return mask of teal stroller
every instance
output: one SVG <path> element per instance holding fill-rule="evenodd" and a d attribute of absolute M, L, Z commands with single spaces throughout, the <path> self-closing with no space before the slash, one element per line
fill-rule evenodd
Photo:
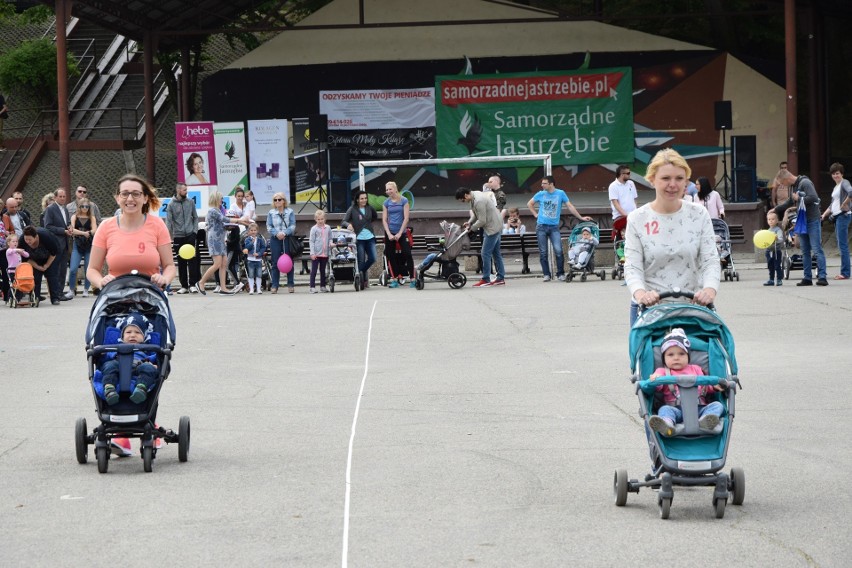
<path fill-rule="evenodd" d="M 715 311 L 695 304 L 679 303 L 664 303 L 644 310 L 631 329 L 629 343 L 633 383 L 638 397 L 652 464 L 651 472 L 642 481 L 628 478 L 626 470 L 617 468 L 614 477 L 614 497 L 616 506 L 625 506 L 629 492 L 638 493 L 643 486 L 656 489 L 661 518 L 668 519 L 676 486 L 714 486 L 712 502 L 716 518 L 722 518 L 729 498 L 733 505 L 742 505 L 745 493 L 745 478 L 743 468 L 733 467 L 730 474 L 723 472 L 735 414 L 735 398 L 739 382 L 732 335 Z M 683 375 L 658 377 L 652 384 L 647 378 L 661 365 L 660 345 L 665 334 L 675 327 L 683 328 L 690 341 L 689 363 L 701 366 L 705 376 Z M 661 403 L 655 390 L 658 385 L 678 385 L 683 422 L 677 425 L 672 436 L 664 436 L 649 427 L 649 416 L 656 414 Z M 717 396 L 725 409 L 719 424 L 712 432 L 699 428 L 698 393 L 700 385 L 720 385 L 725 388 Z M 692 298 L 692 293 L 675 291 L 661 294 L 661 298 L 676 297 Z"/>

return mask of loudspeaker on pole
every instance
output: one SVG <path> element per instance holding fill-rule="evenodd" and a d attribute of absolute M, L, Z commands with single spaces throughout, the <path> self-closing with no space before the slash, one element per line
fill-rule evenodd
<path fill-rule="evenodd" d="M 309 115 L 309 125 L 310 141 L 312 142 L 323 143 L 327 141 L 327 130 L 328 122 L 326 114 Z"/>
<path fill-rule="evenodd" d="M 731 101 L 715 101 L 714 106 L 715 130 L 730 130 L 732 127 L 732 108 Z"/>

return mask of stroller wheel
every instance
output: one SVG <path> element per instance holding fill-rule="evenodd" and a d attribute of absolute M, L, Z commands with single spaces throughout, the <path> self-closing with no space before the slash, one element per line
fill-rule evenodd
<path fill-rule="evenodd" d="M 77 419 L 75 429 L 75 441 L 76 457 L 79 464 L 83 464 L 87 463 L 87 450 L 88 446 L 87 441 L 87 424 L 86 419 L 81 417 Z"/>
<path fill-rule="evenodd" d="M 385 287 L 388 283 L 388 273 L 383 271 L 379 277 L 379 285 Z"/>
<path fill-rule="evenodd" d="M 102 447 L 96 447 L 95 451 L 97 460 L 98 472 L 102 474 L 107 473 L 110 456 L 110 450 L 108 446 Z"/>
<path fill-rule="evenodd" d="M 616 280 L 618 276 L 618 270 L 615 268 L 614 268 L 611 273 L 611 278 L 614 280 Z"/>
<path fill-rule="evenodd" d="M 153 468 L 152 466 L 154 449 L 153 447 L 142 447 L 142 453 L 144 472 L 148 473 L 152 472 Z"/>
<path fill-rule="evenodd" d="M 601 270 L 598 274 L 600 278 L 602 281 L 605 280 L 606 274 L 607 273 L 603 270 Z"/>
<path fill-rule="evenodd" d="M 354 281 L 354 287 L 356 291 L 361 291 L 363 288 L 363 284 L 361 280 L 361 275 L 356 273 Z"/>
<path fill-rule="evenodd" d="M 624 469 L 616 469 L 614 476 L 614 485 L 613 487 L 614 491 L 615 505 L 620 507 L 625 505 L 627 501 L 628 487 L 628 480 L 627 471 Z"/>
<path fill-rule="evenodd" d="M 738 272 L 734 272 L 733 275 L 734 279 L 735 277 L 738 282 L 740 280 Z"/>
<path fill-rule="evenodd" d="M 188 459 L 188 454 L 190 446 L 190 418 L 187 416 L 182 416 L 179 421 L 178 438 L 178 456 L 180 462 L 186 462 Z"/>
<path fill-rule="evenodd" d="M 461 273 L 456 272 L 449 275 L 448 279 L 448 283 L 451 288 L 455 289 L 459 289 L 465 286 L 467 279 L 465 275 Z"/>
<path fill-rule="evenodd" d="M 415 285 L 417 290 L 423 290 L 425 286 L 425 283 L 423 278 L 419 276 L 418 276 L 415 281 Z"/>
<path fill-rule="evenodd" d="M 332 277 L 328 279 L 328 286 L 329 292 L 333 293 L 335 289 L 335 281 L 333 277 Z"/>
<path fill-rule="evenodd" d="M 580 276 L 580 278 L 581 282 L 585 282 L 587 280 L 587 276 L 585 272 Z"/>
<path fill-rule="evenodd" d="M 665 520 L 669 518 L 672 500 L 671 498 L 659 498 L 658 502 L 660 510 L 660 518 Z"/>
<path fill-rule="evenodd" d="M 720 519 L 724 517 L 725 509 L 727 501 L 728 500 L 719 498 L 714 500 L 715 518 Z"/>
<path fill-rule="evenodd" d="M 732 494 L 733 494 L 732 500 L 732 504 L 738 506 L 743 504 L 745 493 L 745 478 L 744 469 L 737 467 L 733 467 L 731 471 L 730 481 Z"/>

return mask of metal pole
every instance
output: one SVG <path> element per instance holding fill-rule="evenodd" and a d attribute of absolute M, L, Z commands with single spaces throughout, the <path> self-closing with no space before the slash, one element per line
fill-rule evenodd
<path fill-rule="evenodd" d="M 191 105 L 190 82 L 190 49 L 188 45 L 181 48 L 181 67 L 180 90 L 180 113 L 182 121 L 191 121 Z"/>
<path fill-rule="evenodd" d="M 146 174 L 149 182 L 156 185 L 155 127 L 154 116 L 153 67 L 153 56 L 155 49 L 156 40 L 151 31 L 145 31 L 144 40 L 143 65 L 144 79 L 145 136 L 146 156 Z"/>
<path fill-rule="evenodd" d="M 796 25 L 795 0 L 785 0 L 785 48 L 786 70 L 785 76 L 786 88 L 786 101 L 788 169 L 792 172 L 799 174 L 798 154 L 797 113 L 797 91 L 796 78 L 797 70 L 796 59 L 797 55 L 796 44 Z"/>
<path fill-rule="evenodd" d="M 70 9 L 69 0 L 56 0 L 55 8 L 56 12 L 56 69 L 57 73 L 58 121 L 59 137 L 60 185 L 69 191 L 71 187 L 69 106 L 68 99 L 69 90 L 68 85 L 66 22 Z"/>

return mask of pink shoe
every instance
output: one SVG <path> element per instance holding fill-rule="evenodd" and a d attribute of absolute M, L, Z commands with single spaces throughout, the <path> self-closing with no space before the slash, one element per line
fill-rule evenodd
<path fill-rule="evenodd" d="M 110 449 L 112 454 L 118 457 L 128 457 L 132 456 L 132 450 L 130 440 L 127 438 L 113 438 L 110 442 Z"/>

